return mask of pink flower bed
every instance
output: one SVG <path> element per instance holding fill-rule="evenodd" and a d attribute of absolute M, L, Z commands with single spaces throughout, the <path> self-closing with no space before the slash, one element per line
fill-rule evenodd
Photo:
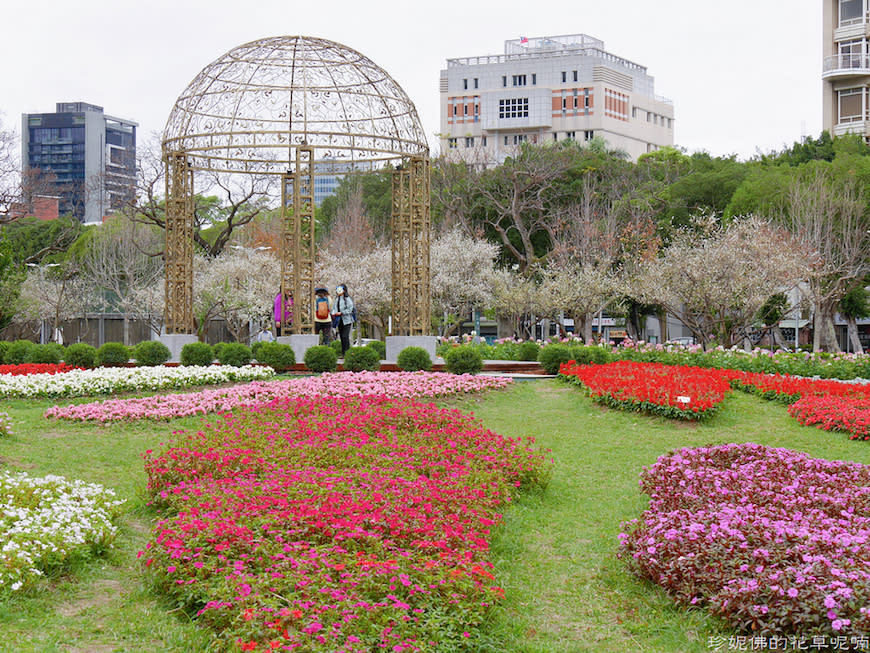
<path fill-rule="evenodd" d="M 140 554 L 155 586 L 176 604 L 198 609 L 198 619 L 244 650 L 369 651 L 474 650 L 475 628 L 491 603 L 503 595 L 488 559 L 489 538 L 514 490 L 546 481 L 549 464 L 524 441 L 507 439 L 483 428 L 472 416 L 406 400 L 367 397 L 279 399 L 224 415 L 198 433 L 179 433 L 168 451 L 146 457 L 149 493 L 170 515 L 156 525 L 153 539 Z"/>
<path fill-rule="evenodd" d="M 712 612 L 729 621 L 736 630 L 755 634 L 839 637 L 868 637 L 870 629 L 870 465 L 814 459 L 803 453 L 751 444 L 732 445 L 680 450 L 662 457 L 641 475 L 641 489 L 650 496 L 650 505 L 640 518 L 627 523 L 621 536 L 620 554 L 636 574 L 657 583 L 683 605 L 706 604 Z"/>
<path fill-rule="evenodd" d="M 166 419 L 231 410 L 240 405 L 264 403 L 280 397 L 302 397 L 333 396 L 337 397 L 381 395 L 395 398 L 436 397 L 502 388 L 512 382 L 510 378 L 421 372 L 345 372 L 277 381 L 254 382 L 226 388 L 211 389 L 192 393 L 164 394 L 141 398 L 106 400 L 83 404 L 51 407 L 45 411 L 44 416 L 73 420 L 103 422 L 149 418 L 154 419 Z"/>

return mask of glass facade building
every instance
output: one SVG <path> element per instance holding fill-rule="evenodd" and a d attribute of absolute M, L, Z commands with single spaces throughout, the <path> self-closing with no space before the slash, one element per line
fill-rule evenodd
<path fill-rule="evenodd" d="M 57 103 L 55 113 L 22 114 L 22 159 L 24 171 L 40 171 L 48 175 L 47 180 L 54 188 L 54 193 L 60 197 L 60 213 L 72 215 L 83 223 L 95 223 L 119 209 L 134 197 L 136 168 L 136 133 L 137 123 L 106 115 L 101 107 L 81 102 Z"/>

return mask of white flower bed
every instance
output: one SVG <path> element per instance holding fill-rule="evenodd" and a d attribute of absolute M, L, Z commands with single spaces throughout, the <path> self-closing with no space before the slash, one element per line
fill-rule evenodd
<path fill-rule="evenodd" d="M 249 365 L 240 367 L 222 366 L 186 366 L 168 367 L 100 368 L 89 370 L 78 369 L 67 372 L 54 374 L 0 375 L 0 398 L 72 397 L 115 393 L 129 391 L 176 389 L 238 381 L 251 381 L 271 378 L 275 373 L 271 367 Z"/>
<path fill-rule="evenodd" d="M 20 589 L 42 574 L 45 569 L 59 565 L 73 557 L 97 553 L 110 546 L 117 533 L 112 521 L 120 512 L 121 500 L 116 500 L 114 491 L 95 484 L 89 484 L 82 481 L 69 481 L 60 476 L 31 477 L 24 473 L 1 472 L 0 477 L 0 592 Z"/>

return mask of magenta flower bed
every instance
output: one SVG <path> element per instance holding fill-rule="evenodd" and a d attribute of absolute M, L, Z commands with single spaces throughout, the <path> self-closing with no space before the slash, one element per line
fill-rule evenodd
<path fill-rule="evenodd" d="M 751 444 L 730 444 L 713 447 L 681 450 L 662 457 L 641 475 L 641 489 L 650 496 L 650 506 L 639 519 L 627 523 L 621 536 L 620 555 L 637 575 L 659 584 L 682 605 L 704 604 L 740 631 L 753 634 L 840 637 L 867 637 L 870 633 L 870 465 L 814 459 L 803 453 Z"/>
<path fill-rule="evenodd" d="M 44 416 L 71 420 L 103 422 L 149 418 L 154 419 L 166 419 L 231 410 L 240 405 L 264 403 L 280 397 L 351 396 L 383 396 L 399 398 L 436 397 L 502 388 L 511 383 L 511 379 L 502 377 L 490 377 L 419 371 L 421 372 L 343 372 L 278 381 L 259 381 L 226 388 L 211 389 L 198 392 L 155 395 L 150 397 L 108 400 L 76 405 L 54 406 L 45 411 Z"/>
<path fill-rule="evenodd" d="M 490 535 L 516 488 L 546 483 L 550 464 L 526 442 L 505 438 L 483 428 L 472 416 L 411 401 L 369 397 L 285 399 L 224 414 L 197 433 L 179 433 L 169 450 L 146 458 L 150 494 L 170 515 L 156 525 L 153 539 L 140 554 L 155 586 L 177 604 L 198 610 L 198 619 L 218 632 L 218 637 L 244 650 L 363 651 L 475 650 L 476 630 L 488 607 L 503 595 L 487 558 Z"/>

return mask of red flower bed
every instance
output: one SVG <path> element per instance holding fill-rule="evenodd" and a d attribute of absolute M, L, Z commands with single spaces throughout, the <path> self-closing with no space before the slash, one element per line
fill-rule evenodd
<path fill-rule="evenodd" d="M 870 440 L 870 396 L 843 396 L 829 395 L 823 396 L 807 395 L 788 407 L 788 411 L 801 425 L 814 425 L 823 430 L 830 431 L 840 431 L 848 433 L 851 440 Z"/>
<path fill-rule="evenodd" d="M 47 374 L 54 374 L 67 372 L 77 368 L 66 363 L 52 364 L 45 364 L 28 363 L 24 364 L 8 364 L 0 365 L 0 374 L 14 375 Z"/>
<path fill-rule="evenodd" d="M 567 380 L 586 387 L 593 399 L 614 407 L 645 411 L 681 419 L 698 419 L 713 412 L 731 391 L 728 371 L 628 361 L 619 361 L 602 365 L 580 365 L 571 361 L 560 366 L 560 375 Z"/>
<path fill-rule="evenodd" d="M 740 372 L 735 371 L 732 378 L 735 386 L 747 389 L 767 399 L 777 400 L 786 403 L 792 403 L 805 396 L 815 395 L 844 396 L 857 396 L 870 397 L 870 386 L 823 379 L 811 379 L 782 375 L 773 375 L 760 373 Z"/>
<path fill-rule="evenodd" d="M 475 650 L 475 631 L 489 605 L 503 594 L 492 573 L 487 551 L 491 529 L 501 521 L 500 511 L 517 487 L 546 482 L 547 463 L 524 442 L 501 437 L 460 412 L 408 401 L 371 397 L 351 399 L 328 398 L 282 399 L 226 414 L 197 433 L 178 433 L 173 447 L 146 460 L 150 494 L 171 514 L 156 525 L 154 538 L 141 554 L 155 586 L 179 605 L 197 609 L 200 620 L 220 632 L 219 639 L 247 650 L 362 651 Z"/>

